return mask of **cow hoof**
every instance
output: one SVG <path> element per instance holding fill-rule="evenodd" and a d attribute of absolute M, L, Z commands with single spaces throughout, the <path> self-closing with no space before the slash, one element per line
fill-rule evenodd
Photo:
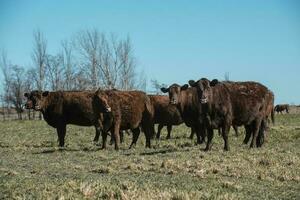
<path fill-rule="evenodd" d="M 58 150 L 60 151 L 64 151 L 65 149 L 65 147 L 59 147 Z"/>

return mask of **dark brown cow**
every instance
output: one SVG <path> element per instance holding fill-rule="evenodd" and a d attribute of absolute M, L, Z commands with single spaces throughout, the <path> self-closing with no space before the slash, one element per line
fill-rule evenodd
<path fill-rule="evenodd" d="M 184 121 L 187 126 L 192 128 L 196 133 L 197 137 L 197 144 L 201 144 L 204 140 L 205 136 L 205 130 L 203 126 L 202 125 L 201 119 L 199 115 L 199 108 L 200 104 L 196 88 L 189 88 L 187 84 L 181 86 L 177 84 L 173 84 L 168 88 L 161 88 L 161 91 L 169 94 L 169 100 L 170 104 L 177 105 L 177 106 Z"/>
<path fill-rule="evenodd" d="M 274 107 L 275 112 L 283 114 L 281 113 L 284 111 L 286 111 L 286 113 L 289 113 L 289 105 L 287 104 L 279 104 L 275 106 L 275 109 Z"/>
<path fill-rule="evenodd" d="M 260 148 L 263 144 L 265 140 L 268 135 L 269 129 L 270 119 L 274 125 L 275 121 L 274 110 L 274 95 L 272 91 L 268 90 L 267 94 L 265 96 L 265 102 L 264 100 L 265 106 L 264 105 L 265 112 L 264 110 L 265 115 L 262 121 L 258 137 L 257 136 L 256 145 Z M 243 142 L 244 144 L 248 144 L 250 137 L 253 136 L 250 128 L 250 131 L 248 126 L 248 130 L 246 126 L 246 134 L 245 138 Z"/>
<path fill-rule="evenodd" d="M 65 143 L 64 139 L 66 132 L 66 124 L 73 124 L 83 126 L 95 126 L 96 131 L 96 135 L 93 141 L 97 141 L 100 134 L 100 131 L 104 128 L 100 122 L 102 120 L 104 120 L 104 116 L 94 112 L 93 104 L 93 100 L 94 92 L 88 91 L 61 91 L 55 92 L 43 91 L 31 91 L 33 92 L 23 94 L 27 99 L 25 106 L 28 109 L 33 109 L 42 113 L 45 121 L 51 126 L 57 129 L 57 133 L 60 147 L 63 147 Z"/>
<path fill-rule="evenodd" d="M 159 125 L 158 126 L 158 130 L 156 136 L 157 139 L 161 138 L 160 137 L 161 129 L 165 126 L 167 126 L 167 132 L 168 130 L 167 139 L 170 139 L 171 135 L 172 126 L 175 125 L 179 125 L 183 123 L 183 120 L 181 116 L 180 112 L 176 106 L 174 105 L 169 104 L 169 97 L 164 95 L 147 95 L 150 97 L 152 104 L 154 108 L 154 123 Z M 190 137 L 194 134 L 191 131 L 191 135 Z"/>
<path fill-rule="evenodd" d="M 189 84 L 193 87 L 197 88 L 198 96 L 201 103 L 201 107 L 200 111 L 207 130 L 208 138 L 205 151 L 211 149 L 213 134 L 213 129 L 221 128 L 224 141 L 224 150 L 229 151 L 228 134 L 231 125 L 239 126 L 243 125 L 253 133 L 253 136 L 251 142 L 250 147 L 255 147 L 257 138 L 263 120 L 264 120 L 266 109 L 265 97 L 268 92 L 267 88 L 261 84 L 254 82 L 223 82 L 221 83 L 217 80 L 210 81 L 206 78 L 202 78 L 196 82 L 191 80 Z"/>
<path fill-rule="evenodd" d="M 133 133 L 133 137 L 132 144 L 129 146 L 131 147 L 136 144 L 140 131 L 140 125 L 145 133 L 146 139 L 146 147 L 151 147 L 150 140 L 153 133 L 152 131 L 153 123 L 154 110 L 150 99 L 144 92 L 138 91 L 117 91 L 113 90 L 109 91 L 104 91 L 98 90 L 95 94 L 94 98 L 94 102 L 95 112 L 106 113 L 111 115 L 112 120 L 110 124 L 113 135 L 115 139 L 115 149 L 117 150 L 119 147 L 119 130 L 125 130 L 130 129 Z M 102 148 L 106 148 L 106 139 L 107 133 L 102 134 L 103 139 L 103 143 Z"/>

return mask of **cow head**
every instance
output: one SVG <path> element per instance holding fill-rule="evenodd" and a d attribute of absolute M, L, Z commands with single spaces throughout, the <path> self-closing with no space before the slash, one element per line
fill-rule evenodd
<path fill-rule="evenodd" d="M 46 101 L 49 94 L 49 91 L 39 91 L 35 90 L 28 93 L 25 93 L 24 95 L 27 99 L 26 103 L 25 104 L 25 108 L 28 109 L 33 109 L 37 111 L 41 111 L 44 106 Z"/>
<path fill-rule="evenodd" d="M 202 104 L 204 104 L 208 103 L 208 98 L 211 91 L 211 87 L 212 87 L 219 83 L 220 82 L 216 79 L 211 80 L 213 81 L 209 81 L 208 79 L 204 78 L 201 79 L 197 81 L 191 80 L 190 79 L 189 84 L 192 88 L 193 87 L 197 88 L 197 92 L 200 100 Z"/>
<path fill-rule="evenodd" d="M 186 84 L 182 86 L 181 86 L 177 84 L 173 84 L 168 88 L 161 88 L 161 91 L 164 93 L 168 93 L 169 95 L 170 104 L 177 105 L 175 104 L 180 104 L 181 101 L 180 96 L 180 92 L 187 89 L 188 87 L 188 85 Z"/>
<path fill-rule="evenodd" d="M 108 99 L 109 99 L 108 95 L 100 90 L 97 90 L 95 94 L 95 98 L 97 102 L 97 106 L 99 106 L 100 111 L 103 112 L 108 113 L 112 111 L 112 110 L 109 104 L 108 103 Z"/>

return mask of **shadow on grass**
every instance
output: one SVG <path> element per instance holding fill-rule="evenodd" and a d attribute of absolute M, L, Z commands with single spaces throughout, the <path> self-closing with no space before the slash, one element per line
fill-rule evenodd
<path fill-rule="evenodd" d="M 164 154 L 178 152 L 178 149 L 160 149 L 162 150 L 157 150 L 153 151 L 140 153 L 140 155 L 151 155 Z"/>
<path fill-rule="evenodd" d="M 46 154 L 58 152 L 77 152 L 81 151 L 86 152 L 93 152 L 100 151 L 100 149 L 98 148 L 90 148 L 86 147 L 80 148 L 68 148 L 64 147 L 66 148 L 55 148 L 47 149 L 43 149 L 40 151 L 36 151 L 31 154 Z"/>

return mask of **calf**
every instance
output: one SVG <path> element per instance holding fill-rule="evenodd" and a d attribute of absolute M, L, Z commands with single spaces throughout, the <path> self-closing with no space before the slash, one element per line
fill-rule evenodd
<path fill-rule="evenodd" d="M 264 104 L 265 102 L 264 111 L 264 117 L 261 124 L 259 134 L 256 141 L 256 145 L 260 148 L 263 144 L 269 131 L 269 126 L 270 118 L 273 124 L 275 123 L 274 106 L 274 95 L 272 91 L 268 90 L 266 96 L 265 94 L 265 99 Z M 251 130 L 248 130 L 248 132 L 246 128 L 246 136 L 243 142 L 245 144 L 247 144 L 248 143 L 252 133 L 251 134 Z"/>
<path fill-rule="evenodd" d="M 177 106 L 178 110 L 179 110 L 183 120 L 187 126 L 192 128 L 192 130 L 196 132 L 197 138 L 197 144 L 201 144 L 204 140 L 205 135 L 205 131 L 198 112 L 200 104 L 198 97 L 196 88 L 189 88 L 187 84 L 181 86 L 177 84 L 173 84 L 167 88 L 161 88 L 161 91 L 169 94 L 169 100 L 170 104 L 175 105 Z"/>
<path fill-rule="evenodd" d="M 183 120 L 181 116 L 180 112 L 176 106 L 169 104 L 169 100 L 168 96 L 160 95 L 147 95 L 150 97 L 152 104 L 154 108 L 154 123 L 159 125 L 158 126 L 158 130 L 156 136 L 157 139 L 161 138 L 160 137 L 161 129 L 165 126 L 167 126 L 167 132 L 168 130 L 167 139 L 170 139 L 171 135 L 172 126 L 175 125 L 179 125 L 183 123 Z M 193 133 L 192 131 L 190 137 L 192 137 Z"/>
<path fill-rule="evenodd" d="M 140 131 L 140 125 L 145 133 L 146 139 L 146 147 L 151 147 L 150 139 L 153 134 L 152 127 L 153 129 L 153 120 L 154 112 L 152 104 L 150 99 L 144 92 L 138 91 L 115 91 L 117 90 L 104 91 L 98 90 L 94 95 L 93 105 L 96 113 L 105 113 L 110 115 L 111 117 L 110 125 L 106 126 L 110 126 L 115 140 L 115 149 L 118 150 L 120 141 L 119 134 L 119 130 L 125 130 L 130 129 L 133 133 L 133 139 L 130 147 L 136 144 Z M 103 139 L 103 143 L 102 148 L 106 148 L 106 142 L 107 132 L 102 134 Z"/>
<path fill-rule="evenodd" d="M 81 126 L 95 126 L 96 132 L 95 136 L 94 141 L 97 141 L 100 134 L 100 131 L 104 128 L 102 123 L 100 122 L 107 118 L 103 115 L 94 112 L 92 101 L 93 101 L 94 92 L 90 91 L 59 91 L 55 92 L 43 91 L 31 91 L 33 92 L 23 94 L 27 99 L 25 106 L 28 109 L 33 109 L 42 113 L 45 121 L 52 127 L 56 128 L 60 147 L 63 147 L 65 143 L 66 127 L 67 124 L 73 124 Z"/>
<path fill-rule="evenodd" d="M 208 139 L 205 151 L 211 149 L 213 134 L 213 129 L 221 128 L 224 141 L 224 150 L 229 151 L 228 134 L 231 124 L 238 126 L 245 125 L 245 128 L 254 133 L 251 142 L 250 147 L 254 147 L 256 145 L 256 141 L 263 118 L 264 119 L 266 107 L 265 98 L 268 91 L 267 87 L 255 82 L 223 82 L 221 83 L 217 80 L 210 81 L 206 78 L 202 78 L 196 82 L 192 80 L 188 82 L 192 87 L 197 88 L 198 96 L 201 103 L 200 112 L 207 129 Z"/>

